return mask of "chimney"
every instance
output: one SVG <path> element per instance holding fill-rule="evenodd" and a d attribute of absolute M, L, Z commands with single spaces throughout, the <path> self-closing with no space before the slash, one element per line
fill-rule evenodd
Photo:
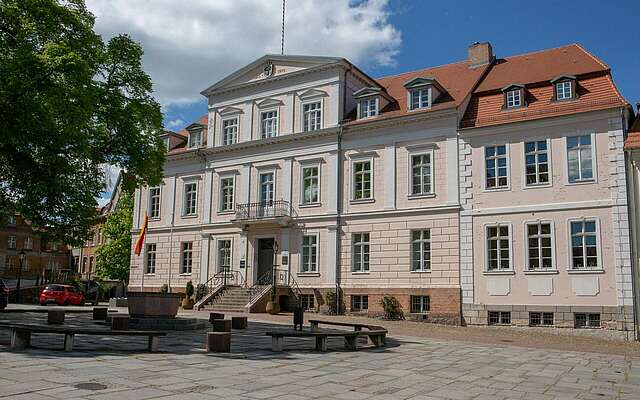
<path fill-rule="evenodd" d="M 494 60 L 493 50 L 491 45 L 489 42 L 479 43 L 481 42 L 476 42 L 468 47 L 468 55 L 469 67 L 472 68 L 490 63 Z"/>

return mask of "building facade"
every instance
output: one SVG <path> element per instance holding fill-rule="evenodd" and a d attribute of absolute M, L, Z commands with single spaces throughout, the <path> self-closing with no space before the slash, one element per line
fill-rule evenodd
<path fill-rule="evenodd" d="M 612 84 L 610 69 L 578 45 L 497 60 L 489 43 L 477 43 L 469 47 L 467 60 L 374 80 L 343 58 L 266 55 L 201 92 L 208 100 L 208 114 L 180 132 L 164 135 L 168 150 L 164 181 L 159 187 L 138 189 L 135 196 L 134 237 L 148 214 L 149 222 L 143 255 L 132 257 L 130 290 L 158 290 L 164 283 L 179 291 L 187 282 L 210 283 L 221 271 L 233 271 L 234 278 L 251 287 L 273 279 L 273 268 L 301 291 L 304 307 L 316 310 L 326 304 L 327 293 L 337 293 L 347 312 L 381 315 L 380 299 L 385 295 L 397 297 L 408 317 L 444 323 L 541 325 L 588 326 L 598 325 L 620 330 L 629 329 L 628 313 L 632 304 L 630 251 L 622 142 L 630 108 Z"/>

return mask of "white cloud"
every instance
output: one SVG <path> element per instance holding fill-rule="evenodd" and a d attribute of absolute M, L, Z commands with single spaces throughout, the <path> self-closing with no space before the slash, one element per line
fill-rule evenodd
<path fill-rule="evenodd" d="M 157 97 L 164 106 L 193 103 L 202 100 L 199 92 L 236 69 L 267 53 L 280 53 L 281 5 L 280 0 L 191 0 L 187 2 L 171 0 L 87 0 L 87 6 L 97 17 L 96 30 L 107 38 L 120 33 L 127 33 L 142 44 L 145 50 L 144 63 L 154 82 Z M 296 0 L 287 2 L 285 53 L 336 56 L 344 57 L 355 63 L 373 67 L 392 65 L 401 43 L 401 34 L 388 20 L 388 0 L 372 0 L 356 2 L 352 0 Z"/>
<path fill-rule="evenodd" d="M 181 127 L 187 123 L 183 120 L 179 118 L 171 120 L 166 124 L 166 127 L 170 129 L 174 129 L 180 127 Z"/>

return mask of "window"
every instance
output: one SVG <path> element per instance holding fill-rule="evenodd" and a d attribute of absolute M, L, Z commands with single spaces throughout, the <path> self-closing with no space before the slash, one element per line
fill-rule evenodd
<path fill-rule="evenodd" d="M 517 90 L 511 90 L 507 91 L 506 96 L 506 102 L 507 108 L 511 108 L 520 107 L 522 104 L 521 94 L 521 90 L 519 89 L 515 89 Z"/>
<path fill-rule="evenodd" d="M 486 189 L 503 188 L 508 187 L 508 160 L 506 150 L 506 145 L 500 145 L 496 146 L 489 146 L 485 148 L 486 185 Z"/>
<path fill-rule="evenodd" d="M 411 256 L 411 271 L 429 271 L 431 266 L 430 261 L 431 250 L 430 243 L 430 230 L 417 230 L 411 232 L 411 245 L 412 249 Z"/>
<path fill-rule="evenodd" d="M 82 273 L 85 273 L 86 271 L 88 259 L 87 257 L 83 257 L 82 268 Z"/>
<path fill-rule="evenodd" d="M 302 262 L 300 272 L 305 273 L 317 272 L 318 262 L 318 235 L 303 235 L 302 252 Z"/>
<path fill-rule="evenodd" d="M 594 313 L 575 313 L 574 316 L 575 328 L 599 328 L 601 324 L 600 314 Z"/>
<path fill-rule="evenodd" d="M 553 312 L 529 312 L 529 326 L 554 326 L 554 316 Z"/>
<path fill-rule="evenodd" d="M 24 249 L 29 250 L 33 249 L 33 239 L 30 237 L 26 237 L 24 243 Z"/>
<path fill-rule="evenodd" d="M 410 109 L 413 110 L 425 108 L 430 108 L 430 89 L 419 89 L 417 90 L 412 90 L 410 93 Z"/>
<path fill-rule="evenodd" d="M 561 100 L 568 99 L 572 98 L 572 82 L 570 81 L 562 81 L 564 82 L 559 82 L 555 84 L 555 88 L 556 100 Z"/>
<path fill-rule="evenodd" d="M 29 271 L 30 269 L 30 262 L 28 258 L 25 258 L 24 262 L 23 260 L 22 269 L 24 271 Z M 93 260 L 93 257 L 92 258 Z"/>
<path fill-rule="evenodd" d="M 13 258 L 7 256 L 5 259 L 5 271 L 13 270 L 15 267 L 15 262 Z"/>
<path fill-rule="evenodd" d="M 232 266 L 231 259 L 232 261 L 232 241 L 229 239 L 222 239 L 218 241 L 218 271 L 223 272 L 230 271 Z"/>
<path fill-rule="evenodd" d="M 14 216 L 9 216 L 8 219 L 8 225 L 16 225 L 16 217 Z"/>
<path fill-rule="evenodd" d="M 93 271 L 94 257 L 92 256 L 90 257 L 89 258 L 89 263 L 88 272 L 91 273 Z"/>
<path fill-rule="evenodd" d="M 321 107 L 321 102 L 315 102 L 313 103 L 308 103 L 303 105 L 303 130 L 304 132 L 317 130 L 321 129 L 321 118 L 322 114 Z"/>
<path fill-rule="evenodd" d="M 550 223 L 546 222 L 539 222 L 535 223 L 530 223 L 526 225 L 527 241 L 527 270 L 555 269 L 552 246 L 552 227 Z"/>
<path fill-rule="evenodd" d="M 356 200 L 368 199 L 372 198 L 372 193 L 371 189 L 372 183 L 372 161 L 366 161 L 353 162 L 353 181 L 354 185 L 353 194 L 353 199 Z"/>
<path fill-rule="evenodd" d="M 302 204 L 311 204 L 319 202 L 319 166 L 310 166 L 302 168 L 303 184 L 303 197 Z"/>
<path fill-rule="evenodd" d="M 374 98 L 369 99 L 361 100 L 359 104 L 359 118 L 366 118 L 378 115 L 378 99 Z"/>
<path fill-rule="evenodd" d="M 432 167 L 432 153 L 424 153 L 426 154 L 411 155 L 411 195 L 418 195 L 431 194 L 433 191 L 432 180 L 433 182 Z"/>
<path fill-rule="evenodd" d="M 351 298 L 351 311 L 356 312 L 363 311 L 367 311 L 368 309 L 368 295 L 352 295 Z"/>
<path fill-rule="evenodd" d="M 159 187 L 149 188 L 149 218 L 160 218 L 160 212 L 161 192 Z"/>
<path fill-rule="evenodd" d="M 411 296 L 411 313 L 427 313 L 430 309 L 430 296 Z"/>
<path fill-rule="evenodd" d="M 571 245 L 572 269 L 596 269 L 599 267 L 598 256 L 598 241 L 596 229 L 596 220 L 570 221 Z"/>
<path fill-rule="evenodd" d="M 591 135 L 586 135 L 567 137 L 566 141 L 567 145 L 568 175 L 568 179 L 570 183 L 584 181 L 590 181 L 594 179 L 593 162 L 593 149 Z"/>
<path fill-rule="evenodd" d="M 353 272 L 369 272 L 369 233 L 357 233 L 353 235 L 352 239 L 353 245 Z"/>
<path fill-rule="evenodd" d="M 232 177 L 220 178 L 220 211 L 230 211 L 234 209 L 234 189 L 235 179 Z"/>
<path fill-rule="evenodd" d="M 302 294 L 300 300 L 302 309 L 306 311 L 315 311 L 315 296 L 312 294 Z"/>
<path fill-rule="evenodd" d="M 192 269 L 193 255 L 192 257 L 193 243 L 191 242 L 183 242 L 181 248 L 181 274 L 191 274 Z"/>
<path fill-rule="evenodd" d="M 549 166 L 547 141 L 534 141 L 525 143 L 525 165 L 526 185 L 536 185 L 549 183 Z"/>
<path fill-rule="evenodd" d="M 488 311 L 488 325 L 511 325 L 511 312 L 499 311 Z"/>
<path fill-rule="evenodd" d="M 10 249 L 15 249 L 16 247 L 16 237 L 14 236 L 8 236 L 7 239 L 7 248 Z"/>
<path fill-rule="evenodd" d="M 194 131 L 189 133 L 188 143 L 188 147 L 191 148 L 200 147 L 202 144 L 202 131 Z"/>
<path fill-rule="evenodd" d="M 273 110 L 271 111 L 266 111 L 261 113 L 261 138 L 269 138 L 277 136 L 278 132 L 278 110 Z"/>
<path fill-rule="evenodd" d="M 510 249 L 510 243 L 509 226 L 505 225 L 486 226 L 487 244 L 487 271 L 511 270 Z"/>
<path fill-rule="evenodd" d="M 222 137 L 223 141 L 223 145 L 229 145 L 237 143 L 238 135 L 238 117 L 223 120 L 222 125 L 223 126 L 222 130 L 223 132 Z"/>
<path fill-rule="evenodd" d="M 197 183 L 186 183 L 184 187 L 185 192 L 184 196 L 183 215 L 186 216 L 192 216 L 196 215 L 197 205 Z"/>
<path fill-rule="evenodd" d="M 171 143 L 170 139 L 171 138 L 167 137 L 163 139 L 166 151 L 168 152 L 172 149 L 170 147 Z"/>
<path fill-rule="evenodd" d="M 275 176 L 273 172 L 260 174 L 260 201 L 263 206 L 265 205 L 269 206 L 273 205 L 275 195 L 274 191 L 275 186 L 274 184 Z"/>
<path fill-rule="evenodd" d="M 151 244 L 147 244 L 146 249 L 146 274 L 155 274 L 156 262 L 156 245 L 157 244 L 153 243 Z"/>

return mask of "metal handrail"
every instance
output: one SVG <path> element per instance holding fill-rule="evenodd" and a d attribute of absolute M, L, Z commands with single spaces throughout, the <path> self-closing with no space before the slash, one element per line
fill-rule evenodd
<path fill-rule="evenodd" d="M 277 284 L 285 285 L 291 289 L 299 304 L 300 303 L 302 294 L 297 282 L 289 272 L 288 270 L 275 268 L 271 271 L 268 271 L 263 274 L 249 290 L 250 304 L 256 298 L 262 297 L 267 291 L 272 289 L 274 285 L 279 285 Z"/>
<path fill-rule="evenodd" d="M 221 285 L 226 286 L 231 285 L 242 286 L 246 285 L 246 280 L 243 275 L 241 271 L 233 270 L 225 270 L 217 273 L 210 278 L 205 284 L 210 291 L 215 288 Z"/>
<path fill-rule="evenodd" d="M 248 220 L 269 218 L 282 217 L 295 217 L 295 212 L 292 206 L 288 201 L 282 200 L 277 200 L 275 201 L 261 202 L 240 204 L 236 204 L 236 209 L 235 218 L 238 220 Z"/>

